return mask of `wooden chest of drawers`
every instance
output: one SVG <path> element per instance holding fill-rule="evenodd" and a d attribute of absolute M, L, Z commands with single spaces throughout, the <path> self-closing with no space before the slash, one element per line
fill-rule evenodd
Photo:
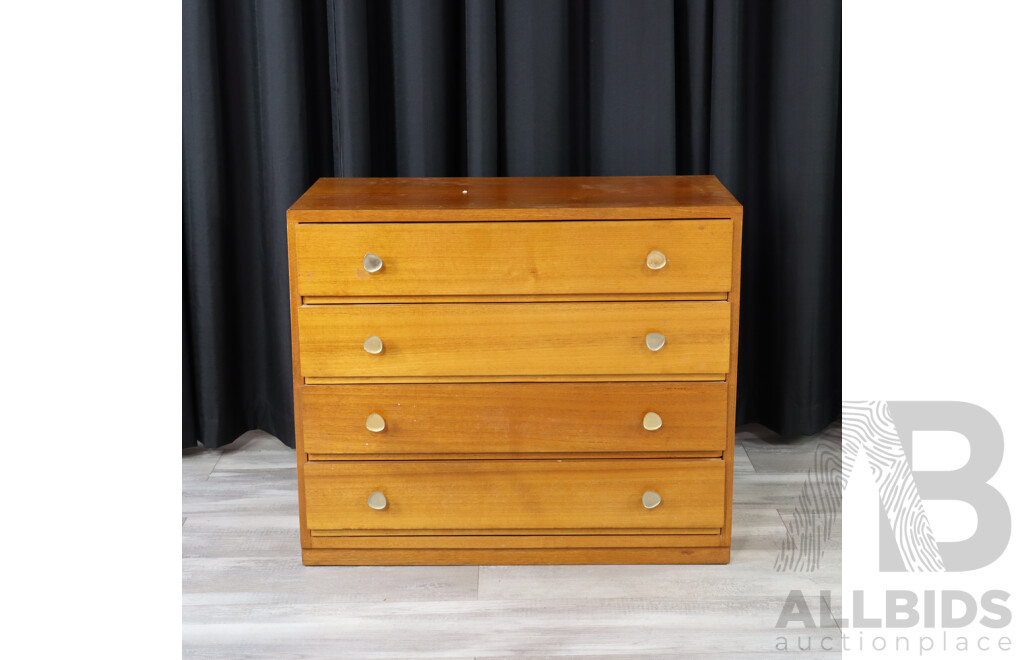
<path fill-rule="evenodd" d="M 715 177 L 640 177 L 405 179 L 320 179 L 288 212 L 296 434 L 303 563 L 314 564 L 717 563 L 729 562 L 742 208 Z"/>

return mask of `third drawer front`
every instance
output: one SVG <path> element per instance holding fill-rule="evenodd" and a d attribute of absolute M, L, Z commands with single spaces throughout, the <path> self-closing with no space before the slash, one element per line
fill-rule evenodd
<path fill-rule="evenodd" d="M 433 530 L 439 532 L 497 530 L 541 533 L 545 530 L 691 530 L 718 531 L 725 523 L 725 461 L 718 459 L 655 459 L 641 460 L 593 459 L 583 460 L 358 461 L 310 462 L 304 465 L 306 521 L 311 531 L 354 530 Z"/>
<path fill-rule="evenodd" d="M 411 304 L 357 304 L 301 306 L 298 311 L 299 344 L 301 372 L 304 377 L 392 378 L 411 377 L 607 376 L 622 375 L 697 375 L 699 380 L 723 380 L 729 369 L 730 347 L 730 304 L 724 302 L 624 302 Z"/>
<path fill-rule="evenodd" d="M 638 382 L 630 383 L 521 383 L 361 385 L 305 386 L 301 391 L 304 451 L 314 455 L 342 455 L 353 456 L 431 454 L 686 452 L 722 452 L 727 442 L 727 384 L 723 382 L 696 383 Z"/>

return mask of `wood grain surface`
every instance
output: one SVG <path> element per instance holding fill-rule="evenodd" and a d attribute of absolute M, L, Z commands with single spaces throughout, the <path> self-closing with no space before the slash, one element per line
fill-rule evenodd
<path fill-rule="evenodd" d="M 724 461 L 712 459 L 661 459 L 639 460 L 596 459 L 590 460 L 422 461 L 360 461 L 310 462 L 305 465 L 307 523 L 312 530 L 356 529 L 367 530 L 472 530 L 485 529 L 562 530 L 578 528 L 615 530 L 705 528 L 720 528 L 724 521 Z M 648 489 L 659 492 L 663 502 L 654 509 L 645 509 L 640 498 Z M 367 498 L 376 490 L 387 497 L 387 508 L 379 511 L 368 507 Z"/>
<path fill-rule="evenodd" d="M 612 302 L 606 303 L 493 303 L 306 306 L 298 308 L 301 373 L 307 377 L 353 376 L 376 377 L 426 376 L 489 376 L 603 374 L 726 374 L 730 368 L 730 304 L 723 302 Z M 651 332 L 661 332 L 667 339 L 665 347 L 655 353 L 646 347 L 644 337 Z M 384 351 L 375 355 L 364 352 L 363 341 L 372 334 L 383 338 Z"/>
<path fill-rule="evenodd" d="M 499 222 L 448 223 L 302 224 L 295 229 L 298 288 L 302 296 L 619 294 L 638 293 L 728 292 L 731 278 L 732 224 L 730 220 L 631 221 L 503 223 Z M 647 267 L 646 258 L 653 249 L 666 254 L 668 264 L 657 271 Z M 373 274 L 363 269 L 363 257 L 369 252 L 381 257 L 384 267 Z"/>
<path fill-rule="evenodd" d="M 458 454 L 637 452 L 723 451 L 726 443 L 727 383 L 661 383 L 639 382 L 635 383 L 521 383 L 311 386 L 302 388 L 300 397 L 305 428 L 305 451 L 311 454 L 357 455 Z M 643 429 L 642 420 L 647 412 L 655 412 L 662 418 L 662 428 L 652 431 Z M 384 431 L 372 432 L 366 429 L 366 418 L 375 412 L 387 422 Z"/>
<path fill-rule="evenodd" d="M 725 563 L 730 557 L 742 208 L 715 177 L 640 177 L 321 179 L 288 211 L 288 221 L 300 530 L 304 564 Z M 661 492 L 662 505 L 647 511 L 639 500 L 646 489 Z M 666 347 L 652 353 L 643 341 L 650 331 L 666 335 Z M 652 249 L 665 253 L 668 265 L 656 271 L 645 264 Z M 387 494 L 387 508 L 371 510 L 366 499 L 375 489 Z M 385 350 L 373 356 L 362 349 L 369 335 L 381 336 Z M 380 255 L 384 267 L 372 275 L 363 268 L 364 254 Z M 648 411 L 661 415 L 662 427 L 646 432 L 640 422 Z M 384 430 L 375 434 L 365 427 L 371 412 L 384 417 Z"/>
<path fill-rule="evenodd" d="M 306 565 L 499 565 L 568 564 L 729 564 L 730 547 L 718 547 L 610 548 L 596 547 L 592 548 L 506 548 L 472 549 L 465 548 L 421 549 L 376 548 L 370 549 L 335 549 L 303 548 L 302 561 Z"/>
<path fill-rule="evenodd" d="M 366 178 L 321 178 L 288 211 L 289 222 L 387 222 L 568 220 L 694 218 L 722 218 L 732 216 L 741 206 L 715 176 L 632 176 L 628 177 Z"/>

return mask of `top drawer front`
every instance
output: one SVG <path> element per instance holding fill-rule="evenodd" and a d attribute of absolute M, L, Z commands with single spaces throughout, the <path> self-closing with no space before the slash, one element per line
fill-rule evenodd
<path fill-rule="evenodd" d="M 491 222 L 373 224 L 299 224 L 296 230 L 297 289 L 302 296 L 502 295 L 696 293 L 720 293 L 730 291 L 731 273 L 732 225 L 731 220 L 693 220 L 495 223 Z M 380 257 L 384 266 L 372 274 L 363 268 L 364 256 L 371 253 Z M 667 257 L 666 266 L 652 270 L 646 262 L 649 254 L 656 249 Z"/>

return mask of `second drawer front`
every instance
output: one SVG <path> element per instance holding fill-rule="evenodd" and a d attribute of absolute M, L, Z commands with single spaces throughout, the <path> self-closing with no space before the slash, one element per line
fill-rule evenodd
<path fill-rule="evenodd" d="M 727 383 L 636 383 L 577 383 L 346 385 L 306 386 L 301 391 L 305 451 L 311 454 L 340 455 L 553 453 L 722 451 L 726 447 Z"/>
<path fill-rule="evenodd" d="M 724 525 L 725 463 L 718 459 L 669 459 L 625 460 L 595 459 L 589 460 L 350 461 L 305 463 L 304 469 L 307 524 L 311 530 L 433 530 L 437 532 L 468 530 L 545 530 L 594 529 L 617 530 L 650 529 L 681 530 L 718 530 Z M 387 502 L 384 509 L 372 509 L 367 501 L 374 492 L 382 493 Z M 646 509 L 642 498 L 647 491 L 657 492 L 661 504 Z"/>
<path fill-rule="evenodd" d="M 304 377 L 490 376 L 673 374 L 719 375 L 718 380 L 729 371 L 730 305 L 726 302 L 609 302 L 601 303 L 517 303 L 332 305 L 299 307 L 298 317 L 301 372 Z M 665 344 L 655 352 L 645 343 L 649 332 L 664 335 Z M 379 353 L 368 353 L 363 342 L 372 335 L 380 338 L 383 348 Z"/>

